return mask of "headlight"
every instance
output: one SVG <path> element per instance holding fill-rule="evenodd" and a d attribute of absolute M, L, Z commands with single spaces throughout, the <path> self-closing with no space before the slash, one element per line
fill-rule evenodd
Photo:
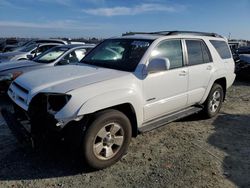
<path fill-rule="evenodd" d="M 18 71 L 15 72 L 6 74 L 0 75 L 0 81 L 10 81 L 14 80 L 24 72 Z"/>
<path fill-rule="evenodd" d="M 24 73 L 21 71 L 17 71 L 12 73 L 11 73 L 13 81 L 14 80 L 18 77 Z"/>
<path fill-rule="evenodd" d="M 48 111 L 57 112 L 59 111 L 67 104 L 71 97 L 71 95 L 61 94 L 48 94 Z"/>

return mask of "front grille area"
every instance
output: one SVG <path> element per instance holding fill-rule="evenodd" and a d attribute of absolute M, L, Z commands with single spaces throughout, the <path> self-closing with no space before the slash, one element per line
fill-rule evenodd
<path fill-rule="evenodd" d="M 18 105 L 22 108 L 26 110 L 28 109 L 27 102 L 29 92 L 28 90 L 17 83 L 15 82 L 13 82 L 10 86 L 8 92 L 9 97 Z"/>

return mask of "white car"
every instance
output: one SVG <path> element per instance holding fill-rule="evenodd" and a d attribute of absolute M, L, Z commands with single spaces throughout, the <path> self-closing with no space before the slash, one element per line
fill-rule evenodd
<path fill-rule="evenodd" d="M 210 33 L 173 31 L 175 32 L 132 33 L 119 37 L 105 40 L 86 55 L 80 64 L 50 68 L 42 70 L 30 72 L 19 77 L 11 84 L 8 94 L 14 103 L 16 116 L 18 116 L 18 122 L 29 119 L 31 126 L 31 135 L 33 141 L 39 140 L 45 142 L 60 135 L 65 140 L 71 141 L 73 147 L 78 147 L 86 163 L 93 168 L 100 169 L 110 166 L 116 162 L 126 153 L 132 136 L 137 136 L 138 133 L 148 131 L 180 118 L 202 111 L 208 117 L 213 117 L 219 112 L 227 90 L 233 83 L 235 78 L 234 69 L 234 62 L 226 40 L 217 34 Z M 14 126 L 19 129 L 20 124 L 13 123 L 13 114 L 4 109 L 3 114 L 12 130 Z"/>

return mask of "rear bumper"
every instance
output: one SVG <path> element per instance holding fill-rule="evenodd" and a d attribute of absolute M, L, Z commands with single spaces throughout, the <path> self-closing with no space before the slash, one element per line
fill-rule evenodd
<path fill-rule="evenodd" d="M 18 140 L 20 142 L 23 144 L 32 144 L 32 139 L 31 134 L 18 120 L 15 114 L 14 114 L 6 109 L 2 109 L 1 111 L 2 115 L 6 122 L 9 128 L 13 134 Z"/>
<path fill-rule="evenodd" d="M 235 80 L 236 76 L 235 72 L 234 74 L 233 72 L 231 75 L 230 73 L 230 77 L 229 75 L 226 80 L 227 80 L 227 88 L 231 87 L 233 84 Z"/>

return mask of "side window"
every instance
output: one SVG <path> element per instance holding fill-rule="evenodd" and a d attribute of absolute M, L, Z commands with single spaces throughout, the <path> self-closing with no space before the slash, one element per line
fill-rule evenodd
<path fill-rule="evenodd" d="M 80 50 L 75 50 L 66 55 L 63 59 L 67 61 L 69 64 L 72 63 L 78 63 L 85 55 L 86 50 L 84 49 L 78 49 Z"/>
<path fill-rule="evenodd" d="M 153 50 L 151 55 L 152 57 L 156 56 L 168 58 L 170 62 L 170 69 L 178 68 L 183 67 L 183 57 L 181 40 L 169 40 L 161 42 L 154 50 Z"/>
<path fill-rule="evenodd" d="M 78 49 L 74 51 L 76 52 L 75 53 L 78 60 L 79 62 L 82 58 L 83 60 L 83 56 L 84 57 L 86 53 L 86 49 Z"/>
<path fill-rule="evenodd" d="M 53 45 L 47 45 L 43 46 L 40 46 L 37 50 L 38 55 L 39 54 L 44 52 L 48 50 L 53 47 L 55 46 Z"/>
<path fill-rule="evenodd" d="M 208 48 L 204 42 L 201 42 L 201 46 L 203 54 L 203 59 L 204 63 L 208 63 L 213 61 L 212 60 L 211 54 Z"/>
<path fill-rule="evenodd" d="M 229 48 L 225 41 L 211 40 L 210 41 L 211 43 L 217 51 L 222 59 L 226 59 L 231 58 L 231 53 Z"/>
<path fill-rule="evenodd" d="M 187 51 L 188 55 L 188 64 L 191 65 L 197 65 L 210 62 L 212 61 L 210 52 L 208 50 L 207 46 L 205 46 L 204 42 L 200 40 L 186 40 Z"/>

